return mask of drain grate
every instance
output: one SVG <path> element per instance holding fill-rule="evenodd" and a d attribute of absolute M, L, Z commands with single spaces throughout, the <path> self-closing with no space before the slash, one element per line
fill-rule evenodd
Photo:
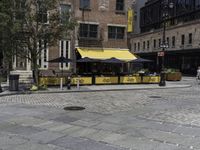
<path fill-rule="evenodd" d="M 78 111 L 86 109 L 84 108 L 86 107 L 76 106 L 67 106 L 69 107 L 64 107 L 64 110 L 69 111 Z"/>
<path fill-rule="evenodd" d="M 148 98 L 161 98 L 163 97 L 157 96 L 151 96 Z"/>

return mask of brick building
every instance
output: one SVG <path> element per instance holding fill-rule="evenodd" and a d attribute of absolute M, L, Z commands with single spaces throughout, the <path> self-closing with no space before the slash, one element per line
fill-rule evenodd
<path fill-rule="evenodd" d="M 200 44 L 199 40 L 200 36 L 200 19 L 199 15 L 200 11 L 200 0 L 180 1 L 177 0 L 168 2 L 173 2 L 174 7 L 168 10 L 167 26 L 166 33 L 166 42 L 168 46 L 165 50 L 165 68 L 175 68 L 180 69 L 183 73 L 188 74 L 196 74 L 196 70 L 200 63 Z M 142 7 L 140 11 L 141 15 L 140 20 L 140 25 L 141 33 L 137 34 L 131 34 L 131 50 L 142 57 L 154 60 L 155 63 L 153 69 L 154 71 L 160 69 L 161 62 L 161 58 L 157 56 L 159 51 L 161 51 L 160 45 L 162 44 L 163 30 L 162 7 L 163 0 L 153 0 L 146 2 L 144 7 Z"/>
<path fill-rule="evenodd" d="M 43 54 L 48 59 L 43 60 L 43 56 L 40 61 L 41 70 L 54 70 L 59 73 L 61 69 L 63 69 L 65 73 L 72 73 L 76 72 L 77 65 L 76 60 L 81 58 L 81 51 L 93 51 L 101 50 L 104 51 L 105 49 L 112 50 L 114 54 L 118 50 L 123 50 L 127 51 L 127 10 L 132 7 L 133 0 L 61 0 L 60 6 L 61 10 L 66 8 L 72 12 L 72 17 L 75 17 L 78 23 L 78 25 L 72 35 L 72 36 L 67 39 L 60 40 L 56 47 L 47 47 Z M 20 60 L 21 62 L 15 60 L 14 67 L 15 70 L 18 70 L 18 73 L 23 72 L 30 72 L 31 70 L 30 62 L 27 60 Z M 65 64 L 62 68 L 61 64 L 51 63 L 47 61 L 63 55 L 73 60 L 73 63 Z M 108 56 L 109 59 L 111 56 Z"/>

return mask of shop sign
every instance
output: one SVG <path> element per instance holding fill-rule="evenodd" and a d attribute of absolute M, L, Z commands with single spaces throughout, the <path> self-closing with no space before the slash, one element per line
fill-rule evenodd
<path fill-rule="evenodd" d="M 163 57 L 165 54 L 165 52 L 163 51 L 159 52 L 156 54 L 160 57 Z"/>

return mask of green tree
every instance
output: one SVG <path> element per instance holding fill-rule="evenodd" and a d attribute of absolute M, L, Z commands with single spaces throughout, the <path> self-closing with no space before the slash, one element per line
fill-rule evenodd
<path fill-rule="evenodd" d="M 76 25 L 76 21 L 71 15 L 70 11 L 60 11 L 60 0 L 15 0 L 15 3 L 13 3 L 13 9 L 12 13 L 13 17 L 13 33 L 12 35 L 15 47 L 15 54 L 19 57 L 26 58 L 30 60 L 32 65 L 33 75 L 35 83 L 39 82 L 38 81 L 38 67 L 37 62 L 39 57 L 44 49 L 44 46 L 37 46 L 41 42 L 48 43 L 48 48 L 58 43 L 58 39 L 69 38 Z"/>

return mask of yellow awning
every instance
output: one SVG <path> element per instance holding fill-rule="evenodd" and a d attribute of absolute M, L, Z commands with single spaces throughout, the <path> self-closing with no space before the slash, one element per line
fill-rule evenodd
<path fill-rule="evenodd" d="M 136 56 L 133 54 L 127 49 L 97 49 L 81 48 L 77 48 L 78 51 L 82 57 L 82 58 L 89 57 L 87 58 L 98 59 L 108 59 L 113 57 L 121 60 L 128 61 L 136 59 Z"/>

